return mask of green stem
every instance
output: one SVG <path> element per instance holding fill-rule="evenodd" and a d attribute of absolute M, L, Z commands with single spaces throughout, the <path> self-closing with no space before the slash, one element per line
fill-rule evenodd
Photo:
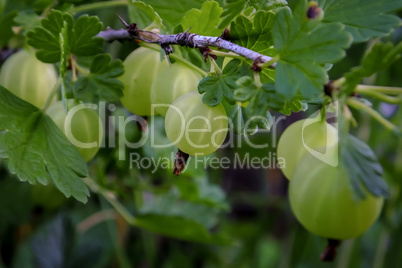
<path fill-rule="evenodd" d="M 91 178 L 88 177 L 83 179 L 84 183 L 94 192 L 99 194 L 105 198 L 114 208 L 130 225 L 136 225 L 136 220 L 134 216 L 118 201 L 113 193 L 102 188 Z"/>
<path fill-rule="evenodd" d="M 208 57 L 211 65 L 211 71 L 209 72 L 215 72 L 219 77 L 222 73 L 222 70 L 221 70 L 216 62 L 212 57 Z"/>
<path fill-rule="evenodd" d="M 339 88 L 346 80 L 344 77 L 340 77 L 339 79 L 333 81 L 333 85 L 335 88 Z"/>
<path fill-rule="evenodd" d="M 201 74 L 201 75 L 205 77 L 207 74 L 207 72 L 206 72 L 197 66 L 188 61 L 180 56 L 179 56 L 175 54 L 171 54 L 168 56 L 186 65 L 190 68 Z M 159 52 L 160 51 L 160 47 L 153 44 L 148 43 L 144 42 L 142 42 L 141 41 L 140 46 L 155 50 Z"/>
<path fill-rule="evenodd" d="M 326 106 L 328 102 L 328 101 L 329 100 L 325 99 L 322 107 L 320 111 L 321 120 L 321 124 L 322 123 L 326 122 Z"/>
<path fill-rule="evenodd" d="M 116 254 L 118 263 L 119 263 L 119 267 L 126 268 L 127 268 L 131 267 L 130 263 L 127 258 L 125 254 L 123 246 L 119 243 L 118 236 L 118 227 L 117 229 L 116 221 L 106 221 L 105 223 L 107 227 L 110 239 L 112 242 L 115 254 Z M 100 204 L 102 211 L 107 211 L 109 208 L 105 200 L 104 199 L 100 199 Z"/>
<path fill-rule="evenodd" d="M 399 96 L 395 97 L 386 95 L 386 94 L 376 91 L 366 90 L 360 91 L 362 90 L 356 90 L 355 92 L 360 94 L 376 98 L 376 99 L 389 103 L 394 104 L 398 104 L 402 103 L 402 94 Z"/>
<path fill-rule="evenodd" d="M 338 268 L 348 267 L 349 265 L 351 254 L 355 240 L 345 240 L 347 241 L 343 241 L 341 247 L 339 251 L 339 256 L 337 256 L 338 261 L 337 266 Z"/>
<path fill-rule="evenodd" d="M 128 6 L 129 4 L 130 3 L 126 0 L 119 0 L 117 1 L 111 1 L 99 2 L 88 4 L 77 6 L 72 8 L 67 12 L 73 13 L 86 11 L 95 9 L 104 8 L 109 8 L 119 6 Z"/>
<path fill-rule="evenodd" d="M 260 65 L 258 65 L 262 68 L 266 68 L 270 66 L 274 63 L 278 61 L 281 58 L 279 57 L 281 56 L 277 55 L 275 56 L 270 60 L 269 61 L 264 63 Z"/>
<path fill-rule="evenodd" d="M 87 69 L 81 66 L 75 61 L 74 62 L 74 66 L 79 73 L 83 75 L 89 75 L 90 73 L 91 72 Z"/>
<path fill-rule="evenodd" d="M 387 229 L 384 229 L 381 233 L 379 240 L 379 242 L 377 245 L 377 252 L 376 250 L 374 261 L 373 268 L 379 268 L 384 267 L 383 263 L 387 248 L 387 244 L 389 239 L 389 233 Z"/>
<path fill-rule="evenodd" d="M 383 117 L 381 114 L 372 108 L 355 99 L 356 98 L 349 98 L 346 100 L 346 104 L 358 110 L 360 110 L 364 111 L 370 115 L 376 120 L 380 123 L 386 128 L 391 131 L 399 133 L 400 131 L 397 126 L 394 125 Z"/>
<path fill-rule="evenodd" d="M 381 86 L 363 85 L 358 85 L 355 90 L 355 92 L 364 94 L 362 93 L 369 91 L 373 91 L 385 94 L 398 95 L 402 94 L 402 88 L 400 87 L 387 87 Z"/>
<path fill-rule="evenodd" d="M 57 93 L 62 81 L 61 77 L 58 77 L 57 81 L 52 90 L 46 101 L 41 110 L 44 111 L 46 111 L 52 102 L 53 99 L 56 94 Z"/>
<path fill-rule="evenodd" d="M 254 80 L 257 88 L 259 89 L 263 86 L 262 85 L 260 77 L 260 72 L 254 71 Z"/>

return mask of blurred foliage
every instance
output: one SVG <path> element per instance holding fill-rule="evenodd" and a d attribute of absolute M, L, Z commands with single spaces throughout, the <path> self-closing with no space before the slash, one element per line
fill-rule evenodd
<path fill-rule="evenodd" d="M 325 247 L 326 240 L 309 233 L 297 222 L 291 212 L 287 197 L 287 181 L 276 166 L 275 160 L 276 142 L 284 129 L 294 121 L 306 117 L 302 111 L 285 118 L 278 113 L 272 113 L 277 123 L 270 133 L 264 129 L 252 136 L 235 136 L 234 147 L 221 149 L 214 155 L 232 160 L 237 155 L 260 159 L 270 157 L 270 168 L 252 169 L 240 168 L 216 169 L 205 167 L 190 156 L 187 170 L 179 177 L 171 175 L 175 152 L 172 148 L 151 148 L 149 141 L 140 149 L 119 150 L 126 144 L 117 144 L 115 149 L 107 148 L 122 134 L 127 142 L 139 142 L 142 134 L 133 122 L 128 123 L 124 134 L 117 131 L 120 118 L 126 118 L 131 115 L 119 106 L 115 110 L 108 110 L 106 121 L 116 124 L 106 131 L 106 148 L 102 148 L 97 157 L 89 163 L 89 173 L 93 180 L 111 196 L 117 198 L 121 203 L 137 220 L 133 226 L 114 210 L 104 197 L 93 193 L 85 205 L 71 198 L 67 199 L 52 186 L 44 187 L 20 182 L 8 172 L 5 161 L 0 161 L 0 268 L 7 267 L 76 268 L 87 267 L 231 267 L 236 268 L 301 267 L 402 267 L 402 193 L 402 139 L 392 135 L 365 114 L 355 113 L 359 126 L 351 131 L 360 139 L 368 143 L 379 159 L 385 171 L 385 178 L 391 189 L 391 197 L 387 200 L 381 217 L 373 227 L 359 238 L 342 242 L 336 261 L 330 264 L 320 262 L 319 255 Z M 188 6 L 200 8 L 202 0 L 181 1 L 182 5 L 174 6 L 168 1 L 149 0 L 144 2 L 151 5 L 167 25 L 173 26 L 180 22 Z M 369 42 L 352 45 L 347 51 L 347 57 L 334 65 L 329 73 L 331 79 L 337 79 L 359 63 L 366 48 L 373 45 Z M 38 15 L 50 1 L 39 0 L 19 1 L 7 1 L 2 18 L 12 23 L 17 10 L 33 10 Z M 369 79 L 373 84 L 393 86 L 402 84 L 402 60 L 395 62 L 386 70 Z M 105 26 L 120 28 L 122 24 L 115 18 L 115 12 L 127 18 L 127 8 L 119 7 L 114 9 L 96 9 L 85 13 L 98 16 Z M 402 121 L 402 111 L 400 107 L 368 99 L 394 124 L 400 125 Z M 105 50 L 115 58 L 124 59 L 137 45 L 133 42 L 104 44 Z M 163 157 L 168 159 L 167 168 L 154 170 L 155 163 L 150 162 L 147 170 L 137 168 L 131 157 L 138 154 L 140 159 Z M 149 121 L 149 133 L 153 133 L 158 141 L 166 141 L 163 118 L 157 117 Z M 399 42 L 402 38 L 402 26 L 383 41 Z M 62 10 L 78 1 L 57 1 L 57 7 Z M 268 144 L 268 148 L 257 149 L 250 147 L 250 142 L 254 144 Z M 192 54 L 186 49 L 178 49 L 182 55 Z M 16 38 L 12 40 L 17 48 L 21 39 Z M 204 64 L 196 54 L 200 67 Z M 83 0 L 83 4 L 98 2 Z M 289 0 L 290 6 L 298 1 Z M 257 4 L 262 1 L 247 1 Z"/>

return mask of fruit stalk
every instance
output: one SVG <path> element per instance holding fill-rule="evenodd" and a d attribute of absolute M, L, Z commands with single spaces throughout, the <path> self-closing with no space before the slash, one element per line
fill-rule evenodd
<path fill-rule="evenodd" d="M 176 155 L 176 161 L 175 159 L 173 174 L 178 175 L 182 174 L 181 173 L 184 169 L 186 164 L 189 157 L 189 155 L 183 152 L 179 149 Z"/>
<path fill-rule="evenodd" d="M 341 244 L 341 241 L 339 240 L 332 239 L 328 239 L 328 244 L 323 253 L 322 253 L 320 257 L 321 261 L 327 262 L 331 262 L 335 259 L 336 255 L 336 251 L 337 247 Z"/>

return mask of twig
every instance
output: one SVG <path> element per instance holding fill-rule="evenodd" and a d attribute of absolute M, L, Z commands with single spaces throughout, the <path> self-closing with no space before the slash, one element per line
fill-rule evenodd
<path fill-rule="evenodd" d="M 135 23 L 129 25 L 128 29 L 122 29 L 116 30 L 109 28 L 105 31 L 101 31 L 97 36 L 103 38 L 105 41 L 110 42 L 116 40 L 131 40 L 136 39 L 151 43 L 156 43 L 163 47 L 171 45 L 176 45 L 199 48 L 209 46 L 228 50 L 249 59 L 263 63 L 270 62 L 273 58 L 259 53 L 249 49 L 230 42 L 219 37 L 204 36 L 187 32 L 171 35 L 165 35 L 149 31 L 144 31 L 137 28 Z M 274 62 L 271 66 L 275 64 Z"/>

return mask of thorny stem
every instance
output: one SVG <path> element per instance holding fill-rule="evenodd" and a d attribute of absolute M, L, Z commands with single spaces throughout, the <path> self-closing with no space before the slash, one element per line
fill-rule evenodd
<path fill-rule="evenodd" d="M 358 110 L 361 110 L 366 112 L 370 115 L 376 120 L 389 130 L 398 134 L 400 134 L 400 129 L 396 126 L 394 125 L 386 119 L 378 112 L 372 108 L 355 99 L 356 98 L 349 98 L 346 100 L 346 104 Z"/>
<path fill-rule="evenodd" d="M 150 43 L 156 43 L 162 46 L 175 45 L 185 46 L 198 48 L 208 46 L 220 48 L 230 51 L 254 61 L 258 60 L 263 63 L 271 61 L 272 58 L 249 49 L 230 42 L 219 37 L 203 36 L 186 32 L 172 35 L 164 35 L 149 31 L 138 30 L 136 27 L 130 31 L 126 29 L 115 30 L 111 29 L 100 32 L 97 36 L 105 39 L 105 41 L 121 40 L 128 39 L 126 40 L 138 39 Z M 271 64 L 271 66 L 275 63 Z"/>
<path fill-rule="evenodd" d="M 107 8 L 119 6 L 125 6 L 129 5 L 129 1 L 127 0 L 120 0 L 118 1 L 109 1 L 99 2 L 88 4 L 77 6 L 72 8 L 68 10 L 68 12 L 73 13 L 86 11 L 101 8 Z"/>

